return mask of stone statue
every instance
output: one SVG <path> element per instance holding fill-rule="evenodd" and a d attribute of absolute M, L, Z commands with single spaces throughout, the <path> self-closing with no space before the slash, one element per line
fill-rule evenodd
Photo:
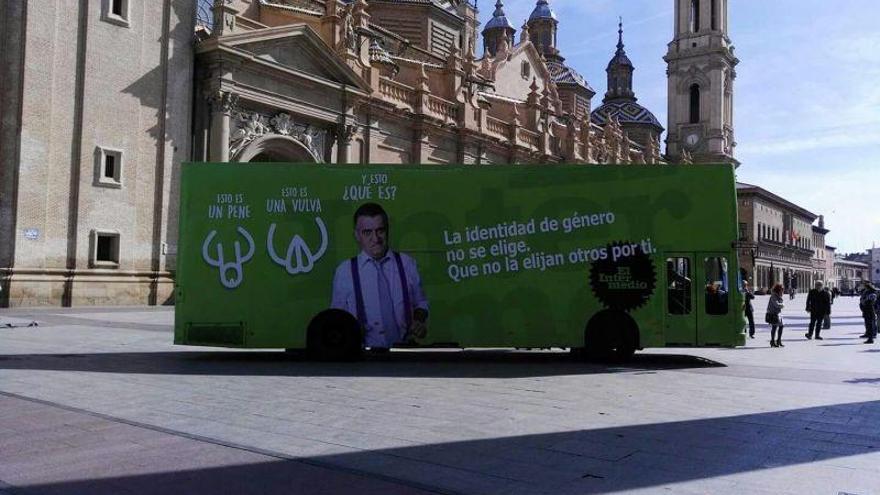
<path fill-rule="evenodd" d="M 693 164 L 693 158 L 691 154 L 686 150 L 682 150 L 680 161 L 683 164 Z"/>

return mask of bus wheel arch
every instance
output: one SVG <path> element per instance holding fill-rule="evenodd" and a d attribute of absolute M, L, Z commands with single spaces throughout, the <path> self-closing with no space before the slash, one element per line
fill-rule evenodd
<path fill-rule="evenodd" d="M 588 357 L 602 359 L 614 359 L 622 361 L 630 359 L 636 350 L 640 348 L 640 336 L 638 324 L 628 313 L 623 311 L 606 309 L 598 312 L 591 317 L 587 323 L 584 332 L 584 344 Z"/>
<path fill-rule="evenodd" d="M 306 339 L 307 354 L 309 358 L 327 361 L 348 361 L 355 360 L 360 357 L 362 349 L 362 335 L 360 324 L 355 317 L 343 310 L 335 309 L 327 309 L 314 316 L 308 325 Z"/>

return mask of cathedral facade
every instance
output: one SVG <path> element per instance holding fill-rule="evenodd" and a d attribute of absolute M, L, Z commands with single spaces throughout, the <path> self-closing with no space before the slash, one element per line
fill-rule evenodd
<path fill-rule="evenodd" d="M 726 34 L 726 0 L 676 0 L 676 24 L 669 50 L 669 115 L 666 157 L 661 154 L 662 124 L 637 101 L 633 85 L 634 68 L 624 49 L 623 26 L 619 26 L 617 47 L 609 47 L 606 93 L 594 110 L 595 89 L 566 60 L 556 40 L 562 25 L 548 0 L 537 0 L 528 19 L 509 20 L 499 0 L 484 26 L 470 0 L 219 0 L 210 5 L 192 0 L 91 0 L 67 9 L 36 1 L 6 3 L 0 35 L 3 62 L 15 77 L 0 80 L 0 193 L 0 305 L 159 304 L 173 301 L 179 170 L 185 161 L 238 162 L 307 162 L 329 164 L 456 164 L 561 163 L 656 164 L 672 161 L 733 162 L 732 87 L 736 62 Z"/>

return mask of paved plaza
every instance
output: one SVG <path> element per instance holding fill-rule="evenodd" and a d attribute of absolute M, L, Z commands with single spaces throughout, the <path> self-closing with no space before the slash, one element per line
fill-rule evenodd
<path fill-rule="evenodd" d="M 562 352 L 468 351 L 405 351 L 369 357 L 358 363 L 314 363 L 277 351 L 234 351 L 172 346 L 173 308 L 123 308 L 17 309 L 0 311 L 0 494 L 260 493 L 311 494 L 528 494 L 659 493 L 682 494 L 880 494 L 880 345 L 864 345 L 858 335 L 864 332 L 856 298 L 836 299 L 832 329 L 823 332 L 824 341 L 805 340 L 806 316 L 803 294 L 785 308 L 784 349 L 770 348 L 767 326 L 760 324 L 757 337 L 739 349 L 655 349 L 641 352 L 627 365 L 585 364 Z M 757 297 L 755 312 L 762 316 L 768 298 Z"/>

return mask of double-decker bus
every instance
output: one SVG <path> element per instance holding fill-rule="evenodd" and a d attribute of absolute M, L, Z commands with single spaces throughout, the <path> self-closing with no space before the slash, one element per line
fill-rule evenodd
<path fill-rule="evenodd" d="M 188 163 L 182 171 L 176 289 L 175 340 L 176 344 L 249 348 L 307 349 L 312 355 L 332 359 L 354 359 L 364 348 L 417 347 L 457 347 L 566 348 L 627 357 L 640 348 L 677 346 L 735 346 L 744 344 L 742 298 L 738 285 L 736 197 L 732 165 L 667 165 L 353 166 L 302 164 L 224 164 Z"/>

